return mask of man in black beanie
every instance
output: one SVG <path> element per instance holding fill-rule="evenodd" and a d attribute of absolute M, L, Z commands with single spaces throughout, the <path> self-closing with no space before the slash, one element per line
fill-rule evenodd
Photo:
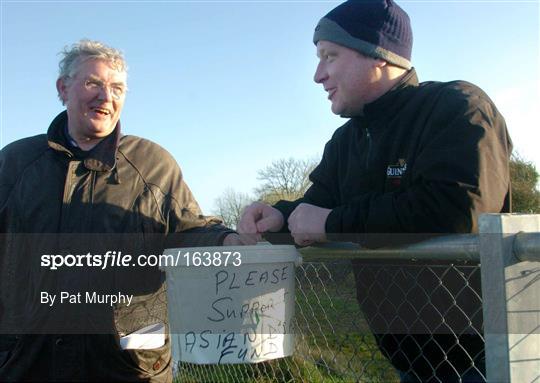
<path fill-rule="evenodd" d="M 463 81 L 419 83 L 411 64 L 412 34 L 408 15 L 392 0 L 346 1 L 328 13 L 316 26 L 314 36 L 319 62 L 314 78 L 328 94 L 333 113 L 349 119 L 326 144 L 322 160 L 310 175 L 312 185 L 301 199 L 294 201 L 280 201 L 272 207 L 258 201 L 245 208 L 238 230 L 258 237 L 267 232 L 289 233 L 297 244 L 303 246 L 331 240 L 353 240 L 369 247 L 395 243 L 391 234 L 436 233 L 476 233 L 479 213 L 510 212 L 509 159 L 512 145 L 503 118 L 487 95 L 475 85 Z M 457 266 L 444 267 L 444 275 L 437 275 L 439 268 L 423 274 L 418 267 L 406 264 L 399 265 L 399 277 L 356 263 L 354 268 L 359 303 L 381 350 L 399 372 L 403 382 L 485 382 L 484 344 L 482 334 L 482 314 L 479 272 Z M 375 242 L 368 234 L 382 234 Z"/>

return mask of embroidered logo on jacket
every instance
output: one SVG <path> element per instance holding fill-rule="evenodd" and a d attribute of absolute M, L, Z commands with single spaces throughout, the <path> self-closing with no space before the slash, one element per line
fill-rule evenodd
<path fill-rule="evenodd" d="M 397 164 L 392 165 L 388 165 L 387 170 L 387 177 L 390 181 L 393 186 L 399 186 L 401 183 L 401 179 L 402 177 L 405 173 L 407 169 L 407 164 L 404 159 L 399 159 Z"/>

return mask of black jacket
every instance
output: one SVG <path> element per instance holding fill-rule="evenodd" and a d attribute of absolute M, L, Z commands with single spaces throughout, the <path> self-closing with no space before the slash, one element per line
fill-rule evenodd
<path fill-rule="evenodd" d="M 66 267 L 53 271 L 41 266 L 41 254 L 104 254 L 108 250 L 137 255 L 161 254 L 164 248 L 197 245 L 218 245 L 230 231 L 219 224 L 219 220 L 202 215 L 198 205 L 183 179 L 180 169 L 170 154 L 156 144 L 142 138 L 120 135 L 120 126 L 87 154 L 68 146 L 64 131 L 68 116 L 64 111 L 51 124 L 47 134 L 24 139 L 6 146 L 0 153 L 0 315 L 0 337 L 0 380 L 98 380 L 121 381 L 172 381 L 170 344 L 154 350 L 121 350 L 118 338 L 158 321 L 167 324 L 167 313 L 164 274 L 155 267 L 110 267 L 106 269 L 82 267 Z M 51 307 L 40 303 L 40 291 L 82 293 L 89 292 L 134 294 L 131 304 L 56 304 Z"/>
<path fill-rule="evenodd" d="M 510 212 L 510 191 L 509 160 L 512 145 L 503 118 L 487 95 L 478 87 L 463 81 L 418 83 L 414 68 L 391 90 L 375 101 L 365 106 L 363 117 L 354 118 L 338 129 L 326 145 L 321 162 L 310 175 L 312 185 L 301 199 L 293 202 L 281 201 L 274 206 L 283 213 L 285 220 L 301 202 L 332 209 L 326 221 L 326 232 L 330 240 L 355 241 L 367 246 L 382 246 L 411 241 L 430 233 L 473 233 L 477 231 L 477 218 L 480 213 Z M 482 372 L 483 345 L 480 277 L 478 269 L 454 265 L 425 267 L 376 261 L 377 265 L 356 261 L 353 266 L 359 303 L 383 353 L 402 371 L 411 371 L 423 380 L 428 381 L 436 375 L 443 381 L 454 381 L 475 363 L 475 368 Z"/>
<path fill-rule="evenodd" d="M 511 143 L 503 118 L 486 94 L 476 86 L 460 81 L 446 83 L 428 82 L 419 84 L 413 68 L 397 86 L 374 102 L 365 106 L 365 116 L 351 119 L 336 131 L 326 146 L 321 162 L 309 176 L 313 183 L 302 199 L 293 202 L 281 201 L 274 206 L 287 218 L 297 205 L 302 202 L 332 209 L 325 224 L 328 235 L 348 233 L 467 233 L 477 231 L 477 217 L 479 213 L 510 211 L 509 157 L 511 152 Z"/>

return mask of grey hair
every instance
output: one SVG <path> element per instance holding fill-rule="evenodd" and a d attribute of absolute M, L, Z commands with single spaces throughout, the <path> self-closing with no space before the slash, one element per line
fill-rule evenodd
<path fill-rule="evenodd" d="M 59 74 L 58 79 L 62 79 L 67 82 L 74 77 L 77 73 L 81 64 L 88 60 L 102 60 L 106 61 L 115 69 L 119 71 L 127 72 L 127 65 L 122 52 L 101 42 L 87 39 L 81 39 L 80 41 L 64 48 L 60 53 L 63 57 L 59 64 Z M 64 101 L 59 92 L 58 96 L 64 105 Z"/>

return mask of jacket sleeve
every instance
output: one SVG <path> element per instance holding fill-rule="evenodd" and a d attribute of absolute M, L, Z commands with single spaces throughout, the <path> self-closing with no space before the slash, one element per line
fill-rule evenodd
<path fill-rule="evenodd" d="M 170 206 L 168 220 L 169 232 L 167 240 L 167 247 L 174 247 L 180 244 L 184 247 L 207 246 L 215 246 L 222 245 L 225 236 L 236 231 L 223 226 L 218 218 L 210 216 L 204 216 L 190 189 L 184 181 L 180 170 L 176 164 L 177 170 L 172 178 L 172 186 L 170 192 Z"/>
<path fill-rule="evenodd" d="M 360 195 L 347 204 L 335 207 L 327 218 L 326 229 L 327 233 L 465 233 L 477 231 L 477 217 L 480 212 L 502 212 L 507 204 L 510 186 L 509 165 L 511 146 L 504 120 L 488 97 L 480 90 L 470 85 L 471 90 L 464 98 L 461 90 L 454 88 L 447 90 L 436 105 L 428 124 L 422 134 L 417 154 L 407 176 L 412 178 L 409 187 L 394 192 L 382 193 L 373 192 Z"/>
<path fill-rule="evenodd" d="M 5 205 L 8 201 L 8 197 L 11 187 L 11 186 L 8 182 L 7 172 L 7 168 L 4 150 L 0 150 L 0 236 L 7 232 L 6 228 Z M 0 264 L 1 267 L 1 261 Z"/>
<path fill-rule="evenodd" d="M 279 232 L 281 234 L 286 233 L 290 233 L 287 226 L 288 218 L 297 206 L 302 203 L 306 203 L 326 208 L 332 208 L 336 206 L 337 202 L 335 198 L 337 191 L 336 177 L 332 177 L 331 174 L 335 174 L 334 163 L 335 150 L 332 149 L 333 145 L 333 139 L 326 144 L 323 156 L 320 162 L 312 172 L 309 177 L 312 184 L 308 189 L 302 198 L 292 201 L 279 200 L 273 207 L 277 209 L 283 214 L 285 223 L 283 227 Z M 270 242 L 277 243 L 276 238 L 280 238 L 279 234 L 276 236 L 268 233 L 265 236 Z M 292 243 L 292 239 L 287 239 L 278 242 L 283 242 Z"/>
<path fill-rule="evenodd" d="M 5 154 L 4 150 L 0 150 L 0 287 L 0 291 L 3 290 L 2 282 L 5 278 L 4 277 L 4 267 L 6 247 L 6 240 L 7 242 L 6 233 L 7 230 L 6 225 L 6 216 L 5 207 L 9 190 L 9 185 L 7 185 L 5 174 L 6 173 Z M 4 312 L 1 296 L 0 294 L 0 324 L 3 317 L 3 310 Z"/>

